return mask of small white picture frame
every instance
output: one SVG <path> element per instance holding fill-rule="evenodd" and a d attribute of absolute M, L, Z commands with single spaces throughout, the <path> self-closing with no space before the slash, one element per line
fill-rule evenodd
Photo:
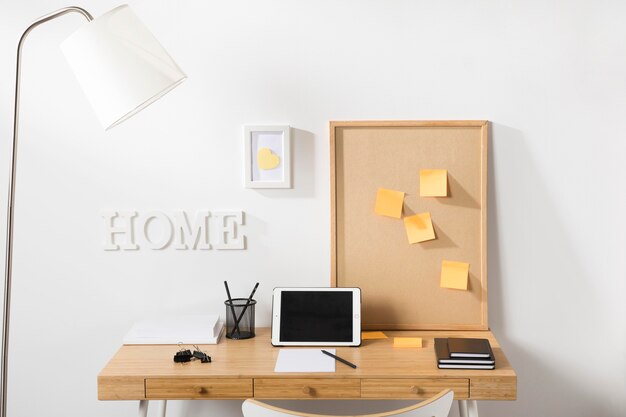
<path fill-rule="evenodd" d="M 246 188 L 291 188 L 291 173 L 290 126 L 244 126 L 244 144 L 245 148 L 244 175 Z"/>

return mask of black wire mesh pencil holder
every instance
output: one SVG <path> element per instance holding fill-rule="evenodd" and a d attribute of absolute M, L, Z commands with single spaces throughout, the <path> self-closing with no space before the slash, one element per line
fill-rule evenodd
<path fill-rule="evenodd" d="M 226 307 L 226 337 L 232 339 L 247 339 L 255 337 L 255 310 L 256 300 L 250 300 L 246 298 L 233 298 L 235 299 L 225 301 L 224 303 Z"/>

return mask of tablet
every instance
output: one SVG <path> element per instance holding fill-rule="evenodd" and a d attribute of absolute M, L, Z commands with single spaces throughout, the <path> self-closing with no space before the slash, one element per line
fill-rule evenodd
<path fill-rule="evenodd" d="M 359 288 L 275 288 L 273 292 L 272 311 L 272 345 L 277 346 L 359 346 L 361 342 L 361 293 Z"/>

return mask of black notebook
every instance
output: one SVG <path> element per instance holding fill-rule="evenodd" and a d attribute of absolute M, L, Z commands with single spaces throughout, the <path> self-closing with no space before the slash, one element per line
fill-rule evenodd
<path fill-rule="evenodd" d="M 462 369 L 485 370 L 491 370 L 495 369 L 495 365 L 484 365 L 466 364 L 468 365 L 462 364 L 438 364 L 438 368 L 441 369 Z"/>
<path fill-rule="evenodd" d="M 443 369 L 495 369 L 495 361 L 492 352 L 488 358 L 451 358 L 448 346 L 449 339 L 441 338 L 435 338 L 435 351 L 438 363 L 438 368 Z"/>
<path fill-rule="evenodd" d="M 493 357 L 493 353 L 491 349 L 489 341 L 486 339 L 462 338 L 448 338 L 448 347 L 451 358 L 489 358 Z"/>

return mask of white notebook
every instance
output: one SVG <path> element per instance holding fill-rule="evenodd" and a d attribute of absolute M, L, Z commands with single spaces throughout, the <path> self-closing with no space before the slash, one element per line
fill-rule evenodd
<path fill-rule="evenodd" d="M 280 349 L 274 371 L 277 372 L 335 372 L 335 359 L 324 354 L 318 349 L 286 348 L 288 349 Z M 330 353 L 335 354 L 335 349 L 324 348 Z"/>
<path fill-rule="evenodd" d="M 224 325 L 219 319 L 219 315 L 187 315 L 183 316 L 174 316 L 141 321 L 134 324 L 123 340 L 123 344 L 175 344 L 179 343 L 190 344 L 217 344 L 223 332 Z"/>

